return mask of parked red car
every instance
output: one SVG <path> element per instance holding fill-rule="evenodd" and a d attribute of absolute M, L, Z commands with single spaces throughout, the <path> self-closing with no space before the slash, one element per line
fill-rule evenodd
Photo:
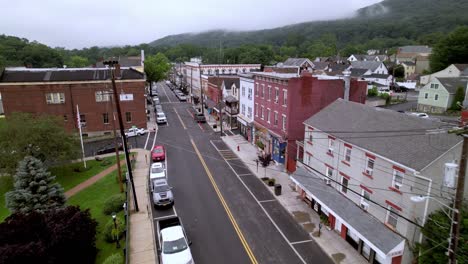
<path fill-rule="evenodd" d="M 156 145 L 152 150 L 151 155 L 153 161 L 164 161 L 165 159 L 165 150 L 164 146 L 160 145 Z"/>

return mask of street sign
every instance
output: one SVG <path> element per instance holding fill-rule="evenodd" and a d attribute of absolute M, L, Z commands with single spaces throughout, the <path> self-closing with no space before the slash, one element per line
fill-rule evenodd
<path fill-rule="evenodd" d="M 133 94 L 120 94 L 120 101 L 133 101 Z"/>

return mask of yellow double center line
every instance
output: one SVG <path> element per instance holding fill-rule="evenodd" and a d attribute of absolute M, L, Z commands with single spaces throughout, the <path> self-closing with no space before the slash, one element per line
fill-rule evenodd
<path fill-rule="evenodd" d="M 214 179 L 203 158 L 193 140 L 192 138 L 191 141 L 196 153 L 200 160 L 218 196 L 236 232 L 242 244 L 252 263 L 257 264 L 258 264 L 258 262 L 255 257 L 244 236 L 232 214 L 217 185 Z"/>

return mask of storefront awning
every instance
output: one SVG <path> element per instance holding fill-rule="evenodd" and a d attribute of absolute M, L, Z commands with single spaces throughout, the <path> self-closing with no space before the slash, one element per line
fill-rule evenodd
<path fill-rule="evenodd" d="M 302 167 L 298 167 L 296 171 L 291 176 L 291 180 L 301 187 L 307 194 L 311 196 L 324 207 L 327 211 L 331 213 L 345 225 L 349 229 L 353 231 L 362 240 L 367 244 L 378 254 L 383 258 L 397 256 L 403 254 L 405 242 L 404 238 L 389 229 L 382 223 L 367 213 L 365 213 L 353 202 L 346 198 L 332 187 L 326 184 L 323 180 L 323 176 L 311 172 Z"/>
<path fill-rule="evenodd" d="M 248 125 L 252 124 L 253 121 L 248 118 L 244 117 L 242 114 L 238 114 L 237 116 L 237 120 L 242 124 L 245 126 L 250 126 Z"/>

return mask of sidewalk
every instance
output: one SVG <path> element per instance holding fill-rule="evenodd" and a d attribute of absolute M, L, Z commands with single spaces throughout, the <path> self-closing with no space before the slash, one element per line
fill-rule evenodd
<path fill-rule="evenodd" d="M 330 231 L 322 227 L 320 237 L 318 237 L 318 224 L 320 220 L 319 216 L 311 209 L 299 198 L 299 194 L 295 191 L 294 186 L 288 175 L 284 170 L 284 166 L 271 165 L 266 168 L 266 170 L 262 167 L 257 168 L 255 160 L 257 159 L 257 148 L 244 139 L 240 134 L 235 136 L 223 136 L 222 139 L 226 144 L 244 163 L 251 171 L 255 175 L 259 178 L 266 176 L 271 178 L 275 178 L 276 182 L 282 185 L 282 194 L 279 196 L 275 196 L 282 205 L 309 234 L 325 252 L 333 259 L 335 263 L 346 264 L 368 263 L 365 259 L 359 255 L 357 251 L 353 248 L 334 231 Z M 273 188 L 267 188 L 273 193 Z M 236 151 L 239 145 L 240 151 Z"/>
<path fill-rule="evenodd" d="M 129 253 L 128 251 L 130 263 L 135 264 L 153 264 L 158 262 L 155 253 L 155 249 L 153 223 L 151 216 L 151 204 L 149 200 L 148 189 L 148 175 L 150 160 L 149 161 L 150 152 L 142 149 L 133 149 L 132 151 L 137 153 L 137 158 L 133 170 L 133 177 L 138 204 L 139 210 L 138 212 L 135 211 L 133 199 L 131 195 L 130 208 L 130 222 Z"/>

